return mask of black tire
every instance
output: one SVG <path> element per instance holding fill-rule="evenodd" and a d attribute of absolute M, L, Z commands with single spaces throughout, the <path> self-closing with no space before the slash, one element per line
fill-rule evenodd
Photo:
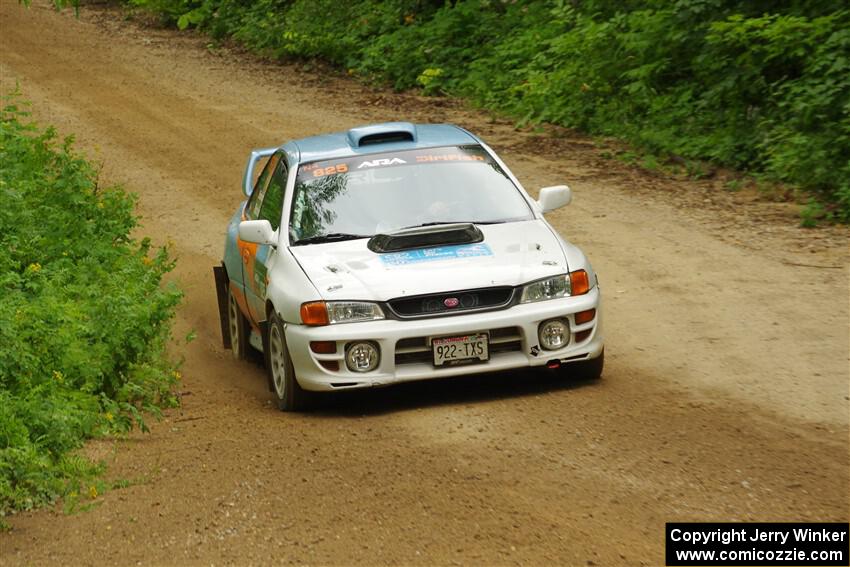
<path fill-rule="evenodd" d="M 593 359 L 583 361 L 569 364 L 564 367 L 570 377 L 580 380 L 592 381 L 601 379 L 604 367 L 604 360 L 605 354 L 603 349 L 599 356 Z"/>
<path fill-rule="evenodd" d="M 307 408 L 309 393 L 302 389 L 297 380 L 294 368 L 286 343 L 283 323 L 276 313 L 272 313 L 269 320 L 268 331 L 268 353 L 266 359 L 268 373 L 273 386 L 275 397 L 278 407 L 282 411 L 299 411 Z"/>
<path fill-rule="evenodd" d="M 228 327 L 230 339 L 232 356 L 237 360 L 243 360 L 247 358 L 248 349 L 249 325 L 247 319 L 240 309 L 232 293 L 232 291 L 228 290 Z"/>

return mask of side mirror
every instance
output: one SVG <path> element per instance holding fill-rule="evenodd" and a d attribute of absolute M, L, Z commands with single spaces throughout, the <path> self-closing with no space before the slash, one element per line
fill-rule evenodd
<path fill-rule="evenodd" d="M 243 191 L 246 196 L 250 196 L 253 190 L 254 180 L 254 172 L 257 162 L 261 159 L 270 156 L 276 152 L 278 148 L 263 148 L 252 150 L 247 162 L 243 178 Z"/>
<path fill-rule="evenodd" d="M 239 239 L 246 242 L 259 244 L 276 246 L 277 242 L 276 233 L 268 220 L 250 220 L 240 222 L 238 226 L 238 231 Z"/>
<path fill-rule="evenodd" d="M 540 207 L 542 213 L 546 213 L 567 205 L 571 202 L 571 191 L 569 187 L 565 185 L 553 186 L 540 189 L 539 193 L 539 197 L 537 202 Z"/>

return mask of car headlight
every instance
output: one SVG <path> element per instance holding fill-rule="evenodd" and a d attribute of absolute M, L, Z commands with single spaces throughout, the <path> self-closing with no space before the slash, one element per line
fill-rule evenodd
<path fill-rule="evenodd" d="M 301 304 L 301 317 L 304 324 L 315 326 L 331 324 L 366 321 L 384 319 L 384 314 L 379 305 L 369 302 L 343 301 L 336 301 L 326 302 L 321 301 Z"/>
<path fill-rule="evenodd" d="M 571 289 L 570 281 L 567 273 L 530 283 L 523 288 L 521 299 L 521 303 L 527 303 L 564 297 L 570 295 Z"/>
<path fill-rule="evenodd" d="M 326 302 L 330 324 L 383 319 L 384 315 L 381 309 L 377 304 L 366 302 L 355 302 L 342 301 L 338 302 Z"/>
<path fill-rule="evenodd" d="M 563 274 L 536 281 L 525 285 L 523 288 L 520 303 L 528 303 L 559 298 L 574 295 L 582 295 L 590 290 L 588 273 L 584 270 L 578 270 L 567 274 Z"/>

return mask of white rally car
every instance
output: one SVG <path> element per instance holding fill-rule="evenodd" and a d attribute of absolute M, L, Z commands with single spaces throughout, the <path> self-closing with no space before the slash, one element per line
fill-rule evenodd
<path fill-rule="evenodd" d="M 247 200 L 241 204 L 228 225 L 223 264 L 215 270 L 224 345 L 243 359 L 251 346 L 265 353 L 270 385 L 283 411 L 303 408 L 310 391 L 326 391 L 388 385 L 400 382 L 529 367 L 563 368 L 569 374 L 593 379 L 601 376 L 604 360 L 599 288 L 596 275 L 582 250 L 564 241 L 542 215 L 571 201 L 568 186 L 541 188 L 537 202 L 530 197 L 504 163 L 477 137 L 457 126 L 384 123 L 293 141 L 279 147 L 257 150 L 251 153 L 243 180 Z M 266 163 L 254 184 L 254 172 L 263 159 Z"/>

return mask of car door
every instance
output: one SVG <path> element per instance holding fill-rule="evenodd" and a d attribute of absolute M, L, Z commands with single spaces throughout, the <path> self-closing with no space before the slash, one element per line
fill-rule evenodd
<path fill-rule="evenodd" d="M 242 241 L 238 236 L 238 223 L 243 220 L 256 220 L 259 216 L 263 198 L 282 154 L 276 153 L 270 157 L 261 173 L 258 177 L 250 196 L 242 209 L 232 221 L 228 231 L 235 240 L 239 258 L 239 265 L 237 270 L 228 265 L 228 273 L 236 292 L 235 296 L 243 312 L 250 316 L 250 291 L 252 284 L 254 258 L 258 251 L 258 244 Z"/>
<path fill-rule="evenodd" d="M 276 252 L 275 247 L 268 245 L 259 245 L 253 244 L 254 249 L 247 255 L 247 261 L 243 264 L 245 269 L 246 297 L 249 311 L 252 321 L 257 325 L 266 318 L 265 311 L 266 292 L 268 283 L 268 268 Z M 260 204 L 256 209 L 249 212 L 257 220 L 268 220 L 274 230 L 278 230 L 281 223 L 283 201 L 288 172 L 285 161 L 280 158 L 280 154 L 275 154 L 272 159 L 277 159 L 274 164 L 269 163 L 273 168 L 268 181 L 263 189 L 263 193 L 259 196 Z"/>

